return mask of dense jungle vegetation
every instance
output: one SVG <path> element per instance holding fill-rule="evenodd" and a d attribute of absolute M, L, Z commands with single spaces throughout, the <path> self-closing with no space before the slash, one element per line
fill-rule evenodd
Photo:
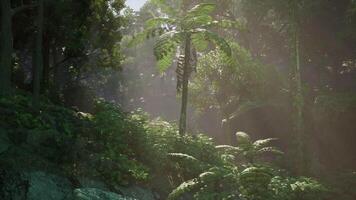
<path fill-rule="evenodd" d="M 140 2 L 132 0 L 38 0 L 0 0 L 0 200 L 272 200 L 356 200 L 356 0 L 147 0 L 138 11 L 125 5 Z"/>

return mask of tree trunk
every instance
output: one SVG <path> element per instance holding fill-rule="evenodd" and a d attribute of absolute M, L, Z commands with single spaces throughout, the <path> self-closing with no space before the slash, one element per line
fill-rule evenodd
<path fill-rule="evenodd" d="M 13 44 L 12 46 L 13 41 L 12 30 L 12 16 L 11 1 L 9 0 L 2 0 L 0 1 L 1 11 L 1 22 L 0 45 L 0 54 L 1 52 L 0 59 L 0 94 L 7 94 L 10 92 L 11 88 L 11 76 L 12 60 Z"/>
<path fill-rule="evenodd" d="M 44 34 L 43 47 L 43 76 L 42 80 L 43 84 L 42 91 L 44 91 L 48 92 L 48 91 L 50 87 L 50 39 L 48 35 L 49 34 Z"/>
<path fill-rule="evenodd" d="M 294 1 L 294 4 L 292 8 L 294 10 L 293 14 L 294 28 L 293 33 L 294 59 L 293 80 L 292 84 L 294 89 L 293 100 L 294 114 L 293 119 L 294 117 L 294 135 L 295 149 L 294 156 L 295 160 L 293 164 L 296 172 L 299 175 L 304 174 L 305 170 L 306 163 L 304 149 L 305 151 L 304 130 L 304 120 L 303 116 L 304 100 L 302 88 L 301 72 L 300 57 L 300 42 L 299 25 L 300 27 L 299 20 L 299 6 L 297 1 Z"/>
<path fill-rule="evenodd" d="M 37 27 L 37 32 L 35 42 L 35 52 L 34 65 L 35 69 L 34 78 L 34 83 L 33 94 L 34 92 L 33 101 L 33 106 L 36 108 L 40 107 L 39 106 L 41 82 L 41 79 L 43 71 L 43 42 L 43 14 L 44 10 L 43 0 L 39 0 L 38 2 L 38 6 Z"/>
<path fill-rule="evenodd" d="M 179 134 L 181 135 L 185 135 L 186 133 L 187 114 L 188 96 L 188 87 L 190 71 L 190 57 L 191 51 L 190 53 L 191 47 L 191 39 L 190 35 L 188 35 L 186 36 L 185 45 L 185 49 L 184 66 L 182 92 L 181 109 L 179 125 Z"/>

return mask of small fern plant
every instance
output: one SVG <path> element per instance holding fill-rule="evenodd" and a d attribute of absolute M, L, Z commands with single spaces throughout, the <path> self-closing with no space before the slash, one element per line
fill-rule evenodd
<path fill-rule="evenodd" d="M 200 200 L 219 199 L 236 199 L 239 193 L 237 189 L 239 184 L 238 183 L 238 167 L 231 162 L 223 156 L 221 156 L 221 162 L 213 164 L 203 162 L 189 155 L 183 154 L 170 154 L 170 156 L 180 160 L 180 162 L 189 162 L 196 166 L 200 166 L 201 170 L 198 176 L 192 179 L 185 181 L 181 184 L 169 194 L 167 200 L 173 200 L 180 199 L 183 195 L 188 193 L 194 195 L 194 199 Z"/>
<path fill-rule="evenodd" d="M 201 3 L 190 9 L 187 5 L 189 1 L 185 2 L 182 9 L 178 9 L 171 6 L 164 0 L 155 0 L 154 2 L 159 8 L 163 17 L 154 17 L 146 21 L 145 28 L 142 32 L 136 34 L 131 42 L 131 45 L 136 45 L 141 42 L 152 37 L 157 37 L 154 47 L 154 54 L 158 62 L 158 69 L 162 72 L 166 71 L 172 65 L 174 61 L 177 61 L 177 91 L 182 93 L 182 101 L 179 125 L 179 134 L 184 135 L 186 131 L 186 123 L 188 92 L 188 84 L 190 75 L 194 71 L 197 58 L 197 52 L 203 52 L 212 46 L 208 44 L 213 44 L 223 51 L 227 56 L 231 57 L 231 50 L 227 41 L 211 30 L 213 27 L 232 28 L 240 28 L 240 23 L 233 21 L 226 20 L 216 21 L 212 16 L 215 9 L 216 5 L 211 3 Z"/>
<path fill-rule="evenodd" d="M 200 161 L 192 156 L 179 153 L 168 154 L 176 161 L 181 162 L 190 163 L 190 166 L 198 166 L 201 170 L 198 177 L 185 181 L 172 191 L 168 197 L 168 200 L 172 200 L 179 199 L 183 194 L 187 193 L 194 194 L 194 199 L 227 199 L 238 199 L 246 189 L 246 187 L 240 187 L 243 185 L 252 185 L 247 181 L 251 180 L 251 176 L 257 179 L 253 179 L 254 185 L 259 184 L 267 187 L 268 183 L 271 178 L 268 172 L 267 168 L 262 167 L 256 162 L 261 155 L 267 152 L 277 154 L 281 154 L 283 153 L 269 144 L 276 139 L 273 138 L 260 140 L 252 142 L 249 135 L 240 131 L 236 135 L 238 143 L 238 147 L 227 145 L 216 146 L 217 151 L 216 152 L 219 156 L 219 161 L 212 163 L 208 163 Z M 237 162 L 237 158 L 241 156 L 246 160 L 247 164 L 246 166 L 243 162 Z"/>
<path fill-rule="evenodd" d="M 254 165 L 264 154 L 268 153 L 276 155 L 281 155 L 284 153 L 277 148 L 271 145 L 271 141 L 272 142 L 278 139 L 276 138 L 271 138 L 252 141 L 250 137 L 247 133 L 241 132 L 236 132 L 237 147 L 228 145 L 224 145 L 216 146 L 216 148 L 222 150 L 226 152 L 235 152 L 237 156 L 242 156 L 247 163 L 247 164 Z"/>

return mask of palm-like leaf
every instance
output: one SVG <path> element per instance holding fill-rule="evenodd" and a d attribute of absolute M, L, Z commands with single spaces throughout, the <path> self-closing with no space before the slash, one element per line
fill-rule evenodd
<path fill-rule="evenodd" d="M 209 46 L 209 42 L 206 39 L 204 34 L 193 34 L 191 38 L 192 38 L 192 43 L 194 47 L 195 47 L 197 51 L 201 52 L 205 51 L 208 47 Z"/>
<path fill-rule="evenodd" d="M 214 43 L 217 47 L 221 49 L 221 51 L 225 53 L 226 55 L 230 57 L 231 55 L 231 48 L 227 41 L 223 38 L 221 37 L 217 34 L 213 32 L 206 29 L 198 28 L 199 29 L 195 29 L 191 30 L 191 31 L 193 35 L 195 34 L 202 35 L 198 37 L 199 40 L 199 38 L 203 39 L 204 37 L 205 41 L 208 41 Z"/>
<path fill-rule="evenodd" d="M 165 33 L 158 38 L 155 44 L 154 49 L 154 54 L 156 58 L 158 61 L 158 67 L 161 72 L 165 71 L 170 65 L 172 65 L 178 45 L 181 43 L 182 37 L 182 33 L 177 31 L 170 31 L 166 33 Z"/>
<path fill-rule="evenodd" d="M 188 11 L 185 18 L 194 17 L 204 15 L 211 15 L 214 10 L 215 10 L 216 6 L 215 4 L 211 3 L 202 3 L 197 5 Z"/>
<path fill-rule="evenodd" d="M 176 24 L 176 20 L 171 18 L 163 17 L 154 17 L 156 18 L 152 18 L 146 21 L 145 25 L 145 29 L 151 29 L 159 27 L 164 27 L 171 26 L 175 24 Z"/>

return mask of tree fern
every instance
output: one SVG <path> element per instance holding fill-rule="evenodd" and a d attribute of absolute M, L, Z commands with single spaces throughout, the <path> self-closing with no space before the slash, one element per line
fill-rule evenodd
<path fill-rule="evenodd" d="M 145 29 L 134 37 L 132 44 L 137 44 L 147 38 L 158 36 L 154 48 L 154 54 L 157 60 L 157 66 L 160 71 L 163 72 L 172 66 L 174 60 L 177 60 L 177 91 L 182 93 L 182 105 L 179 130 L 179 134 L 185 134 L 186 124 L 186 115 L 188 95 L 188 82 L 191 74 L 195 68 L 194 60 L 196 56 L 195 51 L 205 51 L 211 42 L 224 52 L 227 56 L 231 56 L 231 50 L 229 44 L 217 34 L 208 29 L 214 25 L 221 24 L 227 26 L 233 24 L 231 23 L 214 21 L 212 14 L 216 7 L 216 4 L 206 3 L 201 3 L 190 9 L 184 7 L 182 12 L 179 13 L 171 7 L 163 0 L 153 0 L 154 3 L 160 7 L 163 17 L 154 17 L 146 21 Z M 178 49 L 185 50 L 177 54 Z"/>

